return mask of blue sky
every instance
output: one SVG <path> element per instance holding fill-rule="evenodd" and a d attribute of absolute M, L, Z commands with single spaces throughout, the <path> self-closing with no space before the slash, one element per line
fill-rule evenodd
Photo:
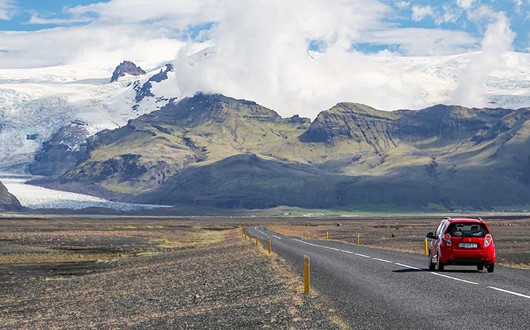
<path fill-rule="evenodd" d="M 435 13 L 442 17 L 446 12 L 443 7 L 447 6 L 449 10 L 455 10 L 455 6 L 451 5 L 451 1 L 440 1 L 415 0 L 413 1 L 384 1 L 395 6 L 395 2 L 410 2 L 410 5 L 402 9 L 398 9 L 398 17 L 388 19 L 394 21 L 399 25 L 405 27 L 413 27 L 435 29 L 444 29 L 464 31 L 478 37 L 484 33 L 482 25 L 473 23 L 465 14 L 460 16 L 454 21 L 436 22 L 435 18 L 429 16 L 422 20 L 418 21 L 411 19 L 412 15 L 412 8 L 415 6 L 430 6 L 434 8 Z M 479 1 L 473 1 L 474 6 L 481 5 L 485 5 L 492 8 L 495 12 L 505 12 L 510 21 L 510 27 L 516 34 L 513 46 L 514 50 L 526 52 L 529 46 L 530 18 L 530 1 L 526 0 L 517 1 L 515 0 L 483 0 Z"/>
<path fill-rule="evenodd" d="M 478 38 L 484 33 L 485 23 L 473 21 L 459 8 L 455 1 L 429 1 L 423 0 L 395 1 L 386 0 L 381 1 L 393 9 L 383 19 L 388 25 L 400 28 L 412 28 L 461 31 Z M 0 0 L 0 6 L 3 1 L 11 7 L 9 19 L 0 19 L 0 31 L 34 31 L 58 27 L 84 25 L 92 24 L 92 19 L 97 18 L 98 13 L 88 13 L 75 17 L 67 9 L 98 3 L 111 2 L 109 1 L 79 0 L 56 0 L 50 1 L 36 0 Z M 510 29 L 517 34 L 513 43 L 513 50 L 527 53 L 529 46 L 530 5 L 528 0 L 482 0 L 468 1 L 472 6 L 485 5 L 497 12 L 505 12 L 510 22 Z M 400 49 L 400 41 L 392 42 L 373 40 L 368 40 L 364 42 L 358 42 L 353 48 L 366 52 L 378 52 L 385 49 L 395 51 Z M 201 29 L 207 29 L 211 27 L 211 23 L 202 23 L 187 29 L 192 32 L 188 35 L 182 33 L 181 36 L 196 37 Z M 414 16 L 414 8 L 419 12 L 419 16 Z M 312 43 L 312 47 L 321 43 Z M 39 17 L 41 21 L 34 19 Z M 467 0 L 463 0 L 464 5 Z"/>
<path fill-rule="evenodd" d="M 214 44 L 222 43 L 228 46 L 258 48 L 273 57 L 279 52 L 289 53 L 295 50 L 328 52 L 338 47 L 349 52 L 371 55 L 418 56 L 440 56 L 473 52 L 483 49 L 483 40 L 498 40 L 504 51 L 512 50 L 529 53 L 530 0 L 449 0 L 445 1 L 407 0 L 207 0 L 111 0 L 107 1 L 79 0 L 0 0 L 0 68 L 13 68 L 50 66 L 95 61 L 112 63 L 127 58 L 150 63 L 174 59 L 183 45 Z"/>
<path fill-rule="evenodd" d="M 485 105 L 485 81 L 496 75 L 506 75 L 517 79 L 528 80 L 530 7 L 530 0 L 395 0 L 112 0 L 101 2 L 94 0 L 0 0 L 0 69 L 13 69 L 14 75 L 20 69 L 62 66 L 60 70 L 82 70 L 94 68 L 111 72 L 122 60 L 131 60 L 147 69 L 155 69 L 168 62 L 172 62 L 179 77 L 177 88 L 186 96 L 198 91 L 211 91 L 258 101 L 273 108 L 298 109 L 325 109 L 338 100 L 348 100 L 374 105 L 386 109 L 424 107 L 424 95 L 436 95 L 438 101 L 474 106 Z M 423 90 L 423 79 L 431 73 L 438 79 L 449 79 L 441 94 Z M 443 72 L 446 66 L 455 72 Z"/>
<path fill-rule="evenodd" d="M 89 4 L 95 2 L 90 0 L 13 0 L 11 2 L 13 6 L 13 16 L 8 20 L 0 20 L 0 30 L 9 31 L 33 31 L 41 29 L 52 28 L 57 26 L 57 24 L 28 24 L 29 21 L 32 15 L 36 13 L 44 17 L 67 18 L 69 16 L 63 13 L 63 9 L 76 6 Z"/>

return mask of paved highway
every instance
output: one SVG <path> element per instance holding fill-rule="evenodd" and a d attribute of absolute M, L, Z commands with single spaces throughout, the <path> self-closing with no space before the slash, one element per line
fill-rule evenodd
<path fill-rule="evenodd" d="M 340 242 L 320 240 L 305 240 L 298 237 L 283 236 L 264 227 L 246 227 L 245 232 L 253 237 L 257 235 L 262 245 L 266 248 L 268 235 L 272 239 L 273 251 L 286 260 L 301 276 L 303 272 L 303 256 L 308 255 L 311 260 L 311 286 L 321 295 L 325 296 L 333 307 L 352 328 L 371 329 L 473 329 L 481 328 L 492 329 L 530 329 L 530 271 L 520 270 L 497 266 L 494 273 L 478 272 L 472 267 L 449 267 L 443 272 L 432 272 L 427 270 L 427 256 L 352 245 Z"/>

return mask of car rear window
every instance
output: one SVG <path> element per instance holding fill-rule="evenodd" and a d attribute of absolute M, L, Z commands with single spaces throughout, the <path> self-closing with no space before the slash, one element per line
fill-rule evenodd
<path fill-rule="evenodd" d="M 473 237 L 483 237 L 487 235 L 488 231 L 486 227 L 482 224 L 478 223 L 451 223 L 448 228 L 446 232 L 452 236 Z"/>

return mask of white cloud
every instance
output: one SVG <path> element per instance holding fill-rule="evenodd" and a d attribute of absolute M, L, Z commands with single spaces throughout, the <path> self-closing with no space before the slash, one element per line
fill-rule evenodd
<path fill-rule="evenodd" d="M 32 14 L 27 24 L 37 24 L 35 25 L 43 24 L 62 25 L 66 25 L 80 23 L 87 23 L 92 21 L 93 19 L 88 17 L 68 18 L 55 18 L 43 17 L 36 13 L 35 13 L 33 14 Z"/>
<path fill-rule="evenodd" d="M 447 4 L 440 7 L 442 8 L 436 8 L 432 6 L 421 6 L 417 5 L 412 7 L 411 20 L 418 22 L 430 17 L 435 23 L 435 24 L 440 25 L 446 23 L 453 23 L 457 21 L 462 15 L 465 10 L 458 6 L 450 5 Z"/>
<path fill-rule="evenodd" d="M 451 5 L 445 5 L 442 7 L 444 12 L 440 19 L 443 23 L 455 23 L 462 15 L 464 11 L 462 8 L 453 6 Z"/>
<path fill-rule="evenodd" d="M 210 34 L 215 47 L 212 54 L 191 65 L 186 50 L 181 51 L 175 63 L 179 78 L 179 88 L 187 96 L 199 90 L 222 93 L 236 97 L 251 99 L 287 114 L 301 113 L 313 116 L 319 111 L 341 100 L 358 100 L 373 103 L 383 99 L 380 94 L 395 95 L 407 95 L 412 94 L 399 82 L 401 73 L 395 72 L 378 72 L 377 62 L 368 56 L 349 52 L 352 40 L 360 40 L 363 29 L 377 27 L 388 8 L 375 1 L 352 2 L 334 1 L 314 1 L 310 3 L 300 0 L 271 2 L 254 0 L 243 5 L 239 2 L 228 5 L 225 19 Z M 307 54 L 307 42 L 314 39 L 326 41 L 327 46 L 324 52 L 320 54 L 317 62 Z"/>
<path fill-rule="evenodd" d="M 183 42 L 168 38 L 163 35 L 139 25 L 117 25 L 113 26 L 99 25 L 92 25 L 88 27 L 65 27 L 41 30 L 33 32 L 0 32 L 0 48 L 4 50 L 0 59 L 0 68 L 18 68 L 39 67 L 79 63 L 92 63 L 98 67 L 113 67 L 123 60 L 128 59 L 140 62 L 153 62 L 169 60 L 175 57 Z"/>
<path fill-rule="evenodd" d="M 435 17 L 434 8 L 431 6 L 413 6 L 412 9 L 412 14 L 411 16 L 412 20 L 417 21 L 421 21 L 428 17 Z"/>
<path fill-rule="evenodd" d="M 0 0 L 0 20 L 7 20 L 11 19 L 11 18 L 15 12 L 16 8 L 15 4 L 13 0 Z"/>
<path fill-rule="evenodd" d="M 464 9 L 470 9 L 473 5 L 475 1 L 476 0 L 457 0 L 456 2 L 458 6 Z"/>
<path fill-rule="evenodd" d="M 382 45 L 389 44 L 395 44 L 399 45 L 400 51 L 408 56 L 444 55 L 462 53 L 474 48 L 478 41 L 476 38 L 464 32 L 450 31 L 440 29 L 402 28 L 400 29 L 389 29 L 369 33 L 365 35 L 366 41 Z"/>
<path fill-rule="evenodd" d="M 395 3 L 395 6 L 398 8 L 404 9 L 409 7 L 410 5 L 410 1 L 399 1 Z"/>
<path fill-rule="evenodd" d="M 485 23 L 489 23 L 498 19 L 499 15 L 499 13 L 489 6 L 485 5 L 482 5 L 477 8 L 472 10 L 468 10 L 467 13 L 468 19 L 476 24 L 480 26 L 480 25 Z"/>
<path fill-rule="evenodd" d="M 515 7 L 515 11 L 520 14 L 521 13 L 521 9 L 524 4 L 524 1 L 522 0 L 513 0 L 514 5 Z"/>
<path fill-rule="evenodd" d="M 507 51 L 511 50 L 512 44 L 515 37 L 514 33 L 510 28 L 510 22 L 504 13 L 495 13 L 487 8 L 482 8 L 473 14 L 477 20 L 482 16 L 491 19 L 494 14 L 495 20 L 488 25 L 482 41 L 482 51 L 477 54 L 471 61 L 467 70 L 463 76 L 458 87 L 454 92 L 451 98 L 452 103 L 467 106 L 474 106 L 478 107 L 487 105 L 484 95 L 485 83 L 487 76 L 495 70 L 501 70 L 505 65 L 502 55 Z"/>
<path fill-rule="evenodd" d="M 480 40 L 464 32 L 439 29 L 423 29 L 399 28 L 386 21 L 387 17 L 395 15 L 391 7 L 378 0 L 200 0 L 194 1 L 136 0 L 114 0 L 89 5 L 65 8 L 66 18 L 54 22 L 61 25 L 91 20 L 89 24 L 29 32 L 0 32 L 0 67 L 7 68 L 33 67 L 91 62 L 98 67 L 112 68 L 125 58 L 142 64 L 174 60 L 179 85 L 175 88 L 190 96 L 197 91 L 216 92 L 239 98 L 251 99 L 286 114 L 300 113 L 312 117 L 319 111 L 327 108 L 339 101 L 355 101 L 386 109 L 423 107 L 427 105 L 419 86 L 411 84 L 406 72 L 399 66 L 381 66 L 382 55 L 368 55 L 354 51 L 360 44 L 395 45 L 399 55 L 386 52 L 385 64 L 398 56 L 424 56 L 461 53 L 477 49 Z M 195 40 L 181 41 L 182 30 L 212 22 L 216 22 L 209 31 L 199 33 L 211 39 L 202 45 Z M 308 45 L 313 40 L 325 46 L 315 58 L 308 56 Z M 197 48 L 211 46 L 207 56 L 202 56 L 200 61 L 189 58 Z M 28 23 L 50 22 L 57 19 L 35 15 Z M 454 19 L 454 15 L 443 16 L 431 9 L 434 20 L 448 21 Z"/>
<path fill-rule="evenodd" d="M 141 0 L 114 0 L 107 2 L 101 2 L 88 5 L 72 7 L 65 10 L 65 12 L 77 17 L 89 14 L 93 14 L 97 15 L 99 21 L 113 23 L 117 22 L 124 23 L 148 22 L 156 20 L 170 20 L 175 28 L 184 28 L 189 25 L 211 21 L 219 21 L 222 17 L 226 4 L 232 2 L 225 0 L 207 0 L 185 1 L 173 1 L 155 0 L 151 1 Z"/>
<path fill-rule="evenodd" d="M 363 3 L 346 2 L 315 1 L 308 5 L 306 1 L 277 1 L 272 6 L 270 1 L 256 1 L 247 6 L 235 5 L 227 11 L 227 16 L 210 34 L 215 47 L 199 62 L 190 63 L 187 51 L 183 49 L 175 63 L 179 77 L 179 89 L 187 96 L 199 90 L 220 93 L 253 100 L 286 114 L 300 113 L 313 117 L 321 110 L 328 108 L 339 100 L 361 102 L 385 109 L 425 106 L 420 88 L 407 82 L 407 74 L 399 67 L 382 65 L 381 57 L 348 51 L 350 43 L 400 44 L 401 50 L 410 55 L 443 54 L 459 52 L 476 44 L 477 40 L 463 32 L 421 29 L 392 29 L 381 24 L 381 18 L 388 9 L 379 6 L 376 2 L 363 1 Z M 307 42 L 314 39 L 326 40 L 327 46 L 315 61 L 307 53 Z"/>

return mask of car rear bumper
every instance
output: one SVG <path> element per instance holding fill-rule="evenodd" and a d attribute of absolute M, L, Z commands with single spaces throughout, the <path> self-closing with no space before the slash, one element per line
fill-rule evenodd
<path fill-rule="evenodd" d="M 469 251 L 453 250 L 446 253 L 442 253 L 440 260 L 443 264 L 450 265 L 485 265 L 494 264 L 496 259 L 494 251 Z"/>
<path fill-rule="evenodd" d="M 443 264 L 450 265 L 483 265 L 485 266 L 494 263 L 486 259 L 474 258 L 453 258 L 455 259 L 450 259 L 446 262 Z"/>

